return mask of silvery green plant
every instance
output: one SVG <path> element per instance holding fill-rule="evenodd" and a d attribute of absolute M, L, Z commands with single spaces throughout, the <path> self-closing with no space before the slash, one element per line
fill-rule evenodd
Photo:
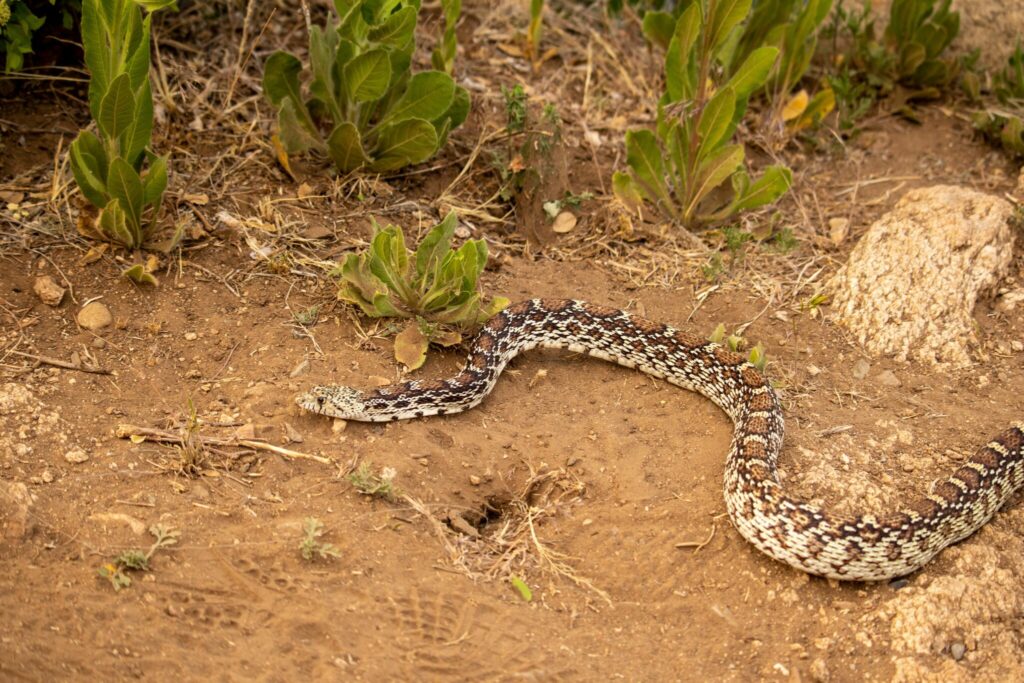
<path fill-rule="evenodd" d="M 612 180 L 616 195 L 629 204 L 638 205 L 645 201 L 653 203 L 664 216 L 689 230 L 726 219 L 741 212 L 769 204 L 789 189 L 792 172 L 784 166 L 770 166 L 757 178 L 752 180 L 744 164 L 744 146 L 732 141 L 738 125 L 745 113 L 750 95 L 764 84 L 780 52 L 777 47 L 763 46 L 753 49 L 729 78 L 713 82 L 716 66 L 733 30 L 750 12 L 751 0 L 694 0 L 675 21 L 665 56 L 665 91 L 660 101 L 656 128 L 631 130 L 626 134 L 627 172 L 616 172 Z"/>
<path fill-rule="evenodd" d="M 335 0 L 336 20 L 329 26 L 310 26 L 309 34 L 308 88 L 305 94 L 299 77 L 305 73 L 302 62 L 289 52 L 277 51 L 266 62 L 263 81 L 264 92 L 278 113 L 279 136 L 286 152 L 293 155 L 311 150 L 327 155 L 343 173 L 364 167 L 380 172 L 393 171 L 431 158 L 446 142 L 449 132 L 463 123 L 469 113 L 469 93 L 443 71 L 434 70 L 412 73 L 411 67 L 419 0 Z M 442 48 L 442 63 L 455 54 Z"/>
<path fill-rule="evenodd" d="M 70 146 L 70 163 L 74 177 L 84 197 L 99 210 L 94 229 L 103 237 L 131 249 L 138 249 L 149 239 L 155 227 L 167 181 L 168 156 L 155 156 L 149 150 L 153 119 L 153 105 L 149 77 L 151 12 L 174 6 L 174 0 L 84 0 L 82 7 L 82 41 L 90 77 L 88 93 L 89 106 L 98 134 L 83 129 Z M 142 10 L 148 11 L 143 19 Z"/>
<path fill-rule="evenodd" d="M 993 93 L 997 100 L 974 114 L 974 125 L 992 140 L 998 141 L 1005 151 L 1016 157 L 1024 157 L 1024 48 L 1019 40 L 1016 48 L 1009 58 L 1006 66 L 993 76 Z"/>
<path fill-rule="evenodd" d="M 364 314 L 374 318 L 401 318 L 410 321 L 396 339 L 396 358 L 413 370 L 423 364 L 429 343 L 433 341 L 447 345 L 459 342 L 462 332 L 481 324 L 508 305 L 509 300 L 503 297 L 483 298 L 477 283 L 489 257 L 484 240 L 467 240 L 455 251 L 451 245 L 457 223 L 456 213 L 451 212 L 425 235 L 414 252 L 407 249 L 402 229 L 392 225 L 377 230 L 367 251 L 348 255 L 336 273 L 341 279 L 338 299 L 359 307 Z"/>

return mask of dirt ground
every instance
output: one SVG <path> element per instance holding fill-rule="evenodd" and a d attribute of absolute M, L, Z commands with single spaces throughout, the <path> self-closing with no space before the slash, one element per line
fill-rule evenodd
<path fill-rule="evenodd" d="M 191 230 L 184 250 L 163 258 L 158 287 L 139 287 L 118 276 L 134 255 L 107 251 L 94 260 L 73 226 L 77 207 L 62 152 L 86 115 L 79 85 L 20 83 L 2 106 L 0 289 L 0 515 L 5 571 L 0 579 L 0 678 L 7 680 L 681 680 L 882 681 L 1006 680 L 1024 677 L 1024 508 L 1018 497 L 983 530 L 905 580 L 880 584 L 839 584 L 801 574 L 758 553 L 729 526 L 722 495 L 722 473 L 732 425 L 711 402 L 629 370 L 568 353 L 532 352 L 516 360 L 483 405 L 465 414 L 381 425 L 339 424 L 298 410 L 293 396 L 316 383 L 368 386 L 399 377 L 386 327 L 358 317 L 335 300 L 336 285 L 321 265 L 366 242 L 370 215 L 422 231 L 450 205 L 464 210 L 463 225 L 492 245 L 485 289 L 511 298 L 570 297 L 616 306 L 707 335 L 720 323 L 765 346 L 788 415 L 782 477 L 796 494 L 845 510 L 888 510 L 944 473 L 1020 415 L 1024 313 L 982 302 L 975 313 L 982 345 L 975 368 L 952 374 L 865 356 L 812 300 L 864 230 L 909 188 L 948 182 L 1012 197 L 1018 170 L 982 142 L 951 105 L 924 107 L 919 125 L 879 112 L 852 141 L 825 133 L 778 153 L 794 168 L 794 186 L 774 219 L 794 232 L 795 248 L 753 243 L 710 281 L 702 270 L 709 257 L 644 224 L 623 227 L 609 197 L 610 172 L 621 167 L 623 129 L 649 119 L 657 63 L 628 24 L 579 31 L 584 19 L 551 14 L 547 41 L 559 50 L 535 75 L 515 53 L 511 27 L 526 25 L 520 6 L 466 3 L 459 73 L 474 85 L 474 115 L 436 162 L 392 179 L 331 180 L 316 163 L 298 162 L 296 183 L 276 167 L 268 141 L 273 122 L 258 94 L 259 64 L 274 47 L 302 40 L 295 8 L 283 2 L 273 27 L 261 34 L 249 62 L 234 70 L 244 15 L 232 9 L 212 42 L 205 72 L 194 49 L 213 30 L 190 13 L 158 23 L 164 59 L 180 108 L 155 144 L 175 155 L 168 214 Z M 526 246 L 494 198 L 497 174 L 482 160 L 458 175 L 482 137 L 503 125 L 502 97 L 493 89 L 520 81 L 563 113 L 572 189 L 597 195 L 581 207 L 578 227 L 545 250 Z M 181 448 L 117 437 L 119 425 L 178 431 L 192 406 L 201 438 L 254 438 L 313 459 L 242 447 L 213 448 L 187 462 Z M 117 592 L 97 571 L 124 550 L 149 547 L 155 523 L 179 530 L 178 544 L 154 553 L 150 572 L 132 572 L 132 585 Z M 363 462 L 393 470 L 401 496 L 390 502 L 358 493 L 345 476 Z M 306 518 L 319 519 L 338 556 L 305 561 L 299 548 Z M 92 299 L 109 307 L 115 323 L 96 332 L 78 326 L 75 314 Z M 443 377 L 459 368 L 462 351 L 433 351 L 420 376 Z M 32 290 L 37 277 L 48 275 L 69 290 L 60 306 L 47 306 Z M 497 541 L 513 527 L 528 534 L 505 548 L 521 553 L 502 564 Z M 627 85 L 604 45 L 640 64 Z M 236 109 L 218 120 L 215 111 L 237 72 Z M 35 356 L 109 369 L 101 375 L 35 361 Z M 1024 285 L 1024 260 L 1018 255 L 1007 291 Z M 829 219 L 848 219 L 848 236 L 831 240 Z M 249 19 L 249 41 L 269 16 L 265 8 Z M 512 575 L 530 587 L 530 601 L 508 581 Z"/>

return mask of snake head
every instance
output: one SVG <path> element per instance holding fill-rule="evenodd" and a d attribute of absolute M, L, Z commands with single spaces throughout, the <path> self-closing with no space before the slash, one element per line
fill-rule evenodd
<path fill-rule="evenodd" d="M 351 420 L 366 420 L 366 406 L 363 400 L 361 392 L 353 388 L 342 386 L 316 386 L 307 392 L 298 396 L 295 402 L 304 409 L 322 415 Z"/>

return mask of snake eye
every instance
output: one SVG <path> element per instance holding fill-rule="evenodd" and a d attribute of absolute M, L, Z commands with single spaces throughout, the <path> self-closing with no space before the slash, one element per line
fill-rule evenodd
<path fill-rule="evenodd" d="M 322 407 L 324 404 L 324 397 L 320 396 L 318 396 L 316 400 L 319 407 Z"/>

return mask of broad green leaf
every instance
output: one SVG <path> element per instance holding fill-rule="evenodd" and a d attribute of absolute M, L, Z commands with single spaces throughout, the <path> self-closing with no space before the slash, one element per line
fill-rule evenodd
<path fill-rule="evenodd" d="M 98 223 L 100 231 L 109 239 L 132 249 L 141 247 L 141 234 L 127 225 L 124 212 L 118 199 L 111 199 L 109 203 L 101 210 Z"/>
<path fill-rule="evenodd" d="M 140 263 L 132 266 L 122 271 L 121 276 L 131 280 L 140 285 L 147 284 L 154 286 L 158 286 L 158 281 L 150 272 L 146 271 L 144 265 Z"/>
<path fill-rule="evenodd" d="M 140 169 L 143 159 L 143 154 L 150 142 L 153 120 L 153 104 L 148 78 L 136 93 L 135 100 L 135 112 L 130 124 L 121 137 L 120 142 L 121 152 L 127 162 L 135 169 Z"/>
<path fill-rule="evenodd" d="M 710 25 L 705 28 L 709 35 L 708 43 L 713 53 L 717 51 L 734 27 L 749 14 L 752 0 L 716 0 L 713 10 L 709 10 L 709 19 Z"/>
<path fill-rule="evenodd" d="M 770 203 L 776 200 L 788 190 L 792 181 L 792 171 L 784 166 L 773 165 L 765 169 L 764 173 L 747 188 L 742 197 L 739 197 L 733 208 L 737 212 L 759 207 Z"/>
<path fill-rule="evenodd" d="M 141 179 L 136 171 L 123 158 L 115 157 L 111 162 L 107 180 L 107 189 L 111 197 L 118 199 L 125 214 L 125 221 L 133 231 L 141 231 L 144 192 Z"/>
<path fill-rule="evenodd" d="M 138 11 L 133 8 L 129 8 L 126 3 L 126 10 L 130 16 L 131 28 L 131 37 L 126 41 L 120 36 L 112 37 L 112 43 L 116 45 L 120 42 L 126 43 L 127 57 L 123 71 L 128 74 L 132 89 L 136 91 L 149 80 L 150 62 L 150 36 L 151 18 L 148 14 L 140 24 L 138 20 Z M 112 73 L 119 73 L 117 69 Z"/>
<path fill-rule="evenodd" d="M 629 174 L 617 171 L 613 175 L 612 182 L 614 195 L 629 206 L 634 208 L 639 206 L 644 201 L 644 195 L 641 189 Z"/>
<path fill-rule="evenodd" d="M 736 101 L 735 92 L 728 86 L 718 91 L 707 103 L 702 111 L 698 127 L 701 148 L 700 157 L 703 158 L 713 151 L 723 142 L 727 140 L 726 136 L 732 134 Z"/>
<path fill-rule="evenodd" d="M 902 46 L 899 59 L 901 76 L 907 76 L 912 75 L 925 61 L 927 55 L 925 47 L 915 41 Z"/>
<path fill-rule="evenodd" d="M 100 105 L 100 115 L 97 121 L 100 128 L 108 138 L 117 138 L 131 126 L 136 112 L 135 98 L 132 92 L 128 74 L 122 73 L 112 83 L 109 91 L 102 99 Z"/>
<path fill-rule="evenodd" d="M 448 74 L 438 71 L 423 71 L 412 76 L 404 93 L 383 118 L 382 125 L 398 123 L 411 119 L 420 119 L 431 121 L 439 118 L 452 106 L 455 90 L 455 83 Z"/>
<path fill-rule="evenodd" d="M 103 207 L 110 201 L 106 189 L 107 166 L 106 155 L 101 142 L 94 134 L 84 129 L 72 143 L 70 149 L 72 171 L 78 185 L 86 199 L 99 209 Z"/>
<path fill-rule="evenodd" d="M 670 103 L 692 98 L 696 85 L 694 81 L 695 76 L 690 65 L 694 62 L 694 47 L 699 36 L 702 18 L 700 2 L 694 2 L 683 13 L 676 22 L 674 33 L 666 53 L 665 64 L 666 89 Z"/>
<path fill-rule="evenodd" d="M 354 124 L 346 121 L 336 127 L 327 140 L 327 150 L 338 169 L 346 173 L 361 167 L 370 161 L 362 146 L 360 133 Z"/>
<path fill-rule="evenodd" d="M 742 167 L 744 156 L 744 151 L 742 145 L 734 144 L 722 148 L 718 153 L 704 161 L 700 166 L 689 192 L 688 203 L 684 213 L 686 217 L 694 216 L 700 202 L 714 189 L 720 185 Z"/>
<path fill-rule="evenodd" d="M 281 128 L 281 138 L 289 152 L 303 151 L 314 145 L 310 141 L 319 139 L 316 127 L 310 116 L 302 96 L 298 76 L 302 68 L 301 62 L 291 54 L 278 50 L 269 57 L 264 67 L 263 85 L 264 91 L 271 103 L 279 109 L 279 124 Z M 287 130 L 286 125 L 297 124 L 306 130 L 304 132 L 296 130 Z M 285 113 L 286 102 L 291 103 L 291 110 Z M 291 147 L 290 143 L 295 144 L 295 148 Z"/>
<path fill-rule="evenodd" d="M 376 49 L 364 53 L 351 60 L 344 68 L 343 84 L 349 99 L 358 102 L 367 102 L 380 99 L 386 93 L 391 77 L 390 61 L 387 51 L 382 49 Z"/>
<path fill-rule="evenodd" d="M 163 194 L 166 189 L 168 179 L 167 175 L 168 155 L 164 155 L 154 159 L 151 163 L 149 168 L 143 181 L 143 202 L 144 206 L 153 206 L 158 208 L 161 203 Z"/>
<path fill-rule="evenodd" d="M 313 78 L 310 84 L 310 94 L 324 104 L 334 121 L 341 121 L 343 117 L 337 98 L 337 88 L 334 77 L 334 70 L 338 47 L 339 38 L 337 32 L 332 30 L 324 30 L 321 26 L 310 26 L 309 35 L 309 54 L 310 68 Z"/>
<path fill-rule="evenodd" d="M 417 281 L 422 282 L 425 275 L 433 272 L 451 250 L 451 241 L 457 226 L 457 218 L 455 212 L 451 211 L 437 226 L 433 227 L 421 241 L 415 252 L 415 270 Z"/>
<path fill-rule="evenodd" d="M 265 93 L 273 105 L 278 106 L 287 97 L 297 103 L 302 103 L 302 97 L 298 77 L 302 69 L 302 64 L 296 57 L 289 53 L 282 51 L 275 51 L 267 60 L 264 66 L 263 87 Z"/>
<path fill-rule="evenodd" d="M 406 303 L 415 298 L 407 282 L 409 267 L 408 251 L 405 245 L 404 236 L 395 226 L 389 226 L 376 234 L 371 242 L 371 253 L 368 263 L 371 272 Z"/>
<path fill-rule="evenodd" d="M 663 49 L 667 49 L 672 38 L 676 25 L 676 19 L 671 13 L 660 11 L 647 11 L 643 17 L 643 32 L 647 40 Z"/>
<path fill-rule="evenodd" d="M 110 51 L 106 46 L 104 24 L 100 10 L 100 0 L 82 0 L 81 36 L 86 65 L 90 75 L 89 96 L 90 110 L 94 120 L 99 120 L 100 101 L 109 88 L 112 77 L 111 73 L 112 67 L 109 60 Z"/>
<path fill-rule="evenodd" d="M 639 185 L 643 193 L 656 202 L 669 202 L 670 198 L 665 183 L 665 171 L 660 150 L 654 135 L 651 131 L 643 129 L 627 131 L 626 140 L 627 163 L 633 172 L 634 179 Z"/>
<path fill-rule="evenodd" d="M 367 37 L 372 42 L 399 48 L 407 46 L 412 41 L 417 19 L 417 9 L 411 6 L 402 8 L 393 14 L 382 24 L 370 30 Z"/>
<path fill-rule="evenodd" d="M 777 58 L 779 51 L 777 47 L 761 47 L 752 51 L 725 85 L 725 87 L 730 87 L 735 91 L 737 103 L 745 102 L 751 93 L 763 85 Z"/>
<path fill-rule="evenodd" d="M 279 136 L 286 152 L 290 154 L 302 153 L 312 148 L 324 150 L 324 145 L 318 134 L 310 131 L 300 118 L 291 99 L 286 99 L 281 102 L 278 119 Z"/>
<path fill-rule="evenodd" d="M 376 171 L 392 171 L 407 165 L 419 163 L 431 157 L 438 149 L 437 134 L 432 124 L 422 119 L 408 119 L 387 127 L 380 131 L 377 147 L 374 151 L 375 160 L 370 167 Z"/>

